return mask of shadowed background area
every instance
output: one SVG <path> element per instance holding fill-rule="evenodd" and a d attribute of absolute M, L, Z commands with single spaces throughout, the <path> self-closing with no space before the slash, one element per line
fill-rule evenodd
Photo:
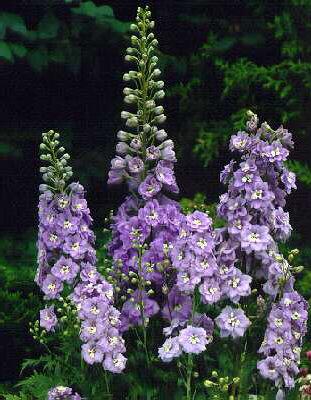
<path fill-rule="evenodd" d="M 0 9 L 0 104 L 0 196 L 1 206 L 0 265 L 4 289 L 0 296 L 0 302 L 7 305 L 0 312 L 0 353 L 4 355 L 0 365 L 0 380 L 11 381 L 18 376 L 21 358 L 34 352 L 25 321 L 34 316 L 23 312 L 37 303 L 31 278 L 35 268 L 35 231 L 37 223 L 38 186 L 40 182 L 38 150 L 42 132 L 51 129 L 59 131 L 71 156 L 74 175 L 87 189 L 89 203 L 97 230 L 101 228 L 105 216 L 119 205 L 125 192 L 121 187 L 108 188 L 106 182 L 110 161 L 115 151 L 116 133 L 122 126 L 120 116 L 122 108 L 123 73 L 129 68 L 124 61 L 124 54 L 129 42 L 129 24 L 135 17 L 137 6 L 146 2 L 120 1 L 12 1 L 2 2 Z M 184 1 L 148 1 L 156 24 L 155 32 L 158 39 L 162 72 L 166 87 L 165 112 L 168 117 L 165 128 L 175 143 L 178 160 L 176 171 L 182 197 L 193 198 L 197 192 L 204 193 L 207 203 L 215 203 L 224 189 L 219 183 L 219 173 L 230 158 L 227 148 L 229 135 L 243 127 L 245 111 L 250 108 L 275 128 L 282 123 L 293 133 L 295 142 L 291 166 L 298 176 L 298 190 L 290 196 L 288 206 L 295 231 L 293 245 L 302 247 L 302 262 L 310 261 L 311 177 L 310 146 L 311 66 L 310 25 L 311 5 L 300 6 L 296 1 L 272 1 L 268 3 L 257 0 L 231 2 L 202 0 Z M 302 287 L 309 296 L 310 272 L 302 274 Z M 13 341 L 9 352 L 5 343 Z M 22 304 L 17 312 L 16 303 Z"/>

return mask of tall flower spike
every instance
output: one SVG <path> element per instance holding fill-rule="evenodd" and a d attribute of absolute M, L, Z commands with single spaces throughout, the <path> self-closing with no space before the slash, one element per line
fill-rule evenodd
<path fill-rule="evenodd" d="M 119 333 L 119 312 L 113 307 L 113 288 L 98 272 L 96 266 L 95 236 L 91 228 L 92 220 L 85 196 L 84 188 L 78 183 L 68 183 L 73 171 L 67 164 L 69 157 L 63 147 L 59 147 L 59 134 L 50 131 L 43 134 L 43 142 L 40 147 L 45 152 L 40 158 L 49 162 L 50 166 L 41 168 L 45 184 L 40 186 L 41 192 L 39 205 L 38 268 L 35 280 L 45 294 L 45 299 L 52 302 L 61 300 L 61 295 L 71 301 L 72 307 L 76 313 L 73 317 L 81 323 L 80 337 L 83 343 L 82 348 L 82 355 L 87 364 L 102 363 L 104 369 L 117 373 L 121 372 L 125 366 L 126 358 L 121 354 L 125 352 L 124 342 Z M 53 304 L 40 311 L 40 326 L 48 331 L 54 331 L 58 325 L 58 321 Z"/>
<path fill-rule="evenodd" d="M 164 82 L 158 78 L 162 73 L 157 66 L 158 58 L 154 53 L 158 43 L 153 33 L 154 21 L 150 20 L 151 14 L 148 7 L 144 8 L 139 7 L 135 24 L 131 24 L 131 29 L 135 32 L 131 37 L 132 47 L 128 48 L 125 60 L 133 63 L 134 69 L 124 74 L 123 79 L 129 85 L 124 90 L 124 102 L 129 105 L 129 111 L 121 111 L 121 118 L 125 120 L 125 131 L 121 130 L 117 135 L 119 142 L 116 147 L 117 156 L 112 160 L 108 183 L 112 184 L 126 181 L 130 189 L 136 191 L 146 200 L 158 194 L 163 189 L 173 192 L 179 192 L 173 172 L 173 163 L 176 161 L 173 142 L 167 139 L 167 133 L 158 127 L 166 120 L 163 107 L 158 103 L 164 96 Z"/>

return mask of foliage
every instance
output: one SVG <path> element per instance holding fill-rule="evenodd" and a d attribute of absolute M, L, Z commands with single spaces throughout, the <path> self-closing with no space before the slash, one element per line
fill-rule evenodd
<path fill-rule="evenodd" d="M 271 5 L 254 0 L 251 0 L 242 12 L 247 13 L 247 18 L 217 18 L 205 16 L 180 15 L 193 28 L 204 30 L 206 25 L 210 28 L 205 41 L 187 60 L 183 82 L 177 84 L 168 92 L 179 104 L 178 120 L 182 121 L 179 127 L 179 144 L 183 154 L 187 154 L 191 145 L 206 167 L 212 160 L 219 157 L 230 134 L 242 125 L 241 117 L 248 108 L 267 115 L 271 124 L 278 120 L 289 123 L 296 135 L 305 136 L 310 127 L 310 123 L 305 113 L 305 105 L 310 103 L 311 73 L 311 52 L 308 37 L 311 31 L 310 19 L 311 11 L 310 2 L 300 3 L 290 0 L 278 7 L 275 3 L 271 12 Z M 308 166 L 302 165 L 300 160 L 295 165 L 298 172 L 298 178 L 307 183 Z M 182 120 L 182 112 L 187 114 L 186 121 Z M 303 145 L 310 145 L 310 135 L 306 139 L 308 144 Z M 179 60 L 184 63 L 185 59 Z"/>
<path fill-rule="evenodd" d="M 47 7 L 42 7 L 43 15 L 37 23 L 34 29 L 28 27 L 27 21 L 20 15 L 9 12 L 2 12 L 0 15 L 0 24 L 1 28 L 0 35 L 0 58 L 12 63 L 16 62 L 20 59 L 25 61 L 38 72 L 52 63 L 63 64 L 71 69 L 75 73 L 79 72 L 83 50 L 83 39 L 86 31 L 93 30 L 92 35 L 100 36 L 104 34 L 108 31 L 114 34 L 110 36 L 113 41 L 115 36 L 126 33 L 129 27 L 128 23 L 117 20 L 111 7 L 106 5 L 98 6 L 92 1 L 83 1 L 78 6 L 64 3 L 61 7 L 55 8 L 52 3 Z"/>
<path fill-rule="evenodd" d="M 310 187 L 311 185 L 311 169 L 308 165 L 300 163 L 299 161 L 289 161 L 289 163 L 288 164 L 290 169 L 297 175 L 299 180 L 304 184 Z"/>

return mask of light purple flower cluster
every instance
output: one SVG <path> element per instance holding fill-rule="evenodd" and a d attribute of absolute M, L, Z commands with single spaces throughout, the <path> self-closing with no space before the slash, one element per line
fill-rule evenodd
<path fill-rule="evenodd" d="M 68 284 L 72 285 L 76 280 L 80 271 L 81 262 L 87 262 L 94 265 L 96 262 L 96 255 L 93 247 L 94 239 L 94 234 L 90 228 L 92 220 L 84 195 L 84 189 L 79 183 L 73 183 L 69 185 L 69 194 L 57 194 L 47 191 L 40 195 L 39 208 L 39 218 L 38 253 L 38 268 L 36 281 L 43 291 L 47 300 L 55 299 L 59 298 L 64 288 L 64 284 Z"/>
<path fill-rule="evenodd" d="M 276 241 L 285 240 L 290 236 L 291 230 L 288 213 L 284 212 L 285 198 L 295 187 L 295 175 L 288 171 L 284 163 L 289 155 L 288 148 L 293 145 L 290 133 L 282 127 L 274 131 L 264 122 L 258 129 L 258 119 L 256 115 L 250 112 L 250 119 L 247 124 L 247 131 L 238 133 L 232 136 L 230 143 L 230 150 L 241 153 L 242 161 L 238 164 L 232 160 L 224 169 L 221 175 L 221 181 L 228 185 L 228 191 L 220 197 L 220 202 L 218 208 L 218 215 L 226 221 L 227 227 L 220 232 L 221 240 L 219 251 L 220 257 L 219 262 L 229 272 L 235 259 L 241 260 L 239 267 L 254 276 L 259 277 L 269 277 L 263 289 L 270 295 L 276 295 L 284 276 L 283 267 L 279 266 L 276 260 L 278 252 Z M 254 269 L 256 263 L 256 274 Z"/>
<path fill-rule="evenodd" d="M 303 337 L 306 333 L 307 329 L 308 307 L 307 302 L 295 291 L 285 293 L 279 302 L 273 305 L 268 318 L 268 326 L 266 331 L 264 340 L 259 351 L 267 358 L 258 362 L 258 368 L 262 376 L 275 382 L 276 386 L 290 388 L 294 387 L 295 383 L 294 378 L 298 374 L 299 370 L 300 355 Z"/>
<path fill-rule="evenodd" d="M 124 341 L 120 334 L 120 312 L 112 305 L 113 299 L 113 287 L 103 279 L 94 266 L 87 262 L 81 264 L 81 272 L 80 274 L 81 282 L 76 285 L 73 293 L 69 296 L 76 306 L 78 311 L 78 315 L 81 321 L 80 339 L 85 343 L 82 346 L 82 358 L 89 364 L 102 363 L 104 369 L 114 373 L 118 373 L 122 372 L 126 364 L 126 358 L 122 355 L 125 351 Z"/>
<path fill-rule="evenodd" d="M 290 235 L 292 229 L 289 222 L 289 214 L 284 211 L 286 195 L 296 188 L 295 175 L 286 168 L 285 163 L 289 154 L 289 150 L 293 145 L 291 134 L 282 127 L 274 130 L 264 122 L 258 129 L 258 117 L 250 112 L 246 131 L 232 136 L 229 149 L 241 153 L 242 160 L 237 166 L 234 160 L 226 166 L 221 175 L 221 182 L 228 184 L 228 192 L 221 196 L 218 211 L 219 216 L 226 220 L 227 226 L 219 232 L 222 239 L 218 249 L 220 269 L 228 272 L 232 266 L 222 262 L 229 259 L 233 262 L 239 259 L 239 267 L 256 278 L 266 280 L 262 288 L 273 300 L 278 296 L 282 296 L 281 300 L 273 304 L 268 320 L 268 327 L 260 351 L 267 357 L 258 363 L 259 371 L 263 377 L 273 380 L 279 389 L 278 396 L 282 394 L 282 387 L 294 387 L 294 378 L 297 373 L 302 338 L 306 332 L 307 306 L 305 301 L 294 289 L 294 279 L 289 262 L 279 252 L 277 242 L 286 240 Z M 221 316 L 228 314 L 234 319 L 235 315 L 227 307 L 215 321 L 220 328 L 222 336 L 227 336 L 229 331 Z"/>
<path fill-rule="evenodd" d="M 190 309 L 189 311 L 188 320 L 180 320 L 176 318 L 173 319 L 170 326 L 164 329 L 164 332 L 167 338 L 163 344 L 159 349 L 158 352 L 160 359 L 164 362 L 170 362 L 175 358 L 179 357 L 183 352 L 187 354 L 199 354 L 206 350 L 206 346 L 212 342 L 214 326 L 213 320 L 204 314 L 195 313 L 192 319 L 190 316 Z M 192 302 L 191 297 L 185 296 L 187 298 Z"/>
<path fill-rule="evenodd" d="M 96 252 L 94 248 L 95 236 L 91 228 L 92 220 L 85 196 L 84 189 L 79 183 L 72 183 L 62 189 L 61 194 L 57 191 L 53 192 L 44 187 L 44 192 L 40 195 L 39 208 L 38 263 L 38 268 L 35 280 L 45 294 L 45 300 L 59 300 L 62 293 L 66 296 L 75 304 L 81 324 L 80 338 L 84 343 L 82 347 L 82 355 L 85 361 L 90 364 L 102 362 L 104 369 L 117 373 L 121 372 L 125 368 L 126 358 L 122 355 L 125 351 L 124 341 L 120 335 L 119 328 L 120 324 L 119 313 L 113 306 L 113 287 L 101 276 L 96 267 Z M 53 331 L 58 322 L 53 305 L 40 311 L 40 325 L 48 331 Z M 45 145 L 48 149 L 52 145 L 54 134 L 51 130 L 44 138 Z"/>
<path fill-rule="evenodd" d="M 47 396 L 47 400 L 81 400 L 81 398 L 79 394 L 73 392 L 72 388 L 63 386 L 58 386 L 49 390 Z"/>
<path fill-rule="evenodd" d="M 142 324 L 142 319 L 148 319 L 157 313 L 160 309 L 163 295 L 166 292 L 172 271 L 169 255 L 174 241 L 178 233 L 178 228 L 182 217 L 178 203 L 158 194 L 157 198 L 144 202 L 140 208 L 140 202 L 130 195 L 119 209 L 112 226 L 112 239 L 109 249 L 114 261 L 116 270 L 122 271 L 120 284 L 123 293 L 131 293 L 130 297 L 124 304 L 121 311 L 122 331 L 126 330 L 131 326 Z M 154 293 L 154 299 L 150 299 L 149 293 Z M 138 282 L 143 282 L 143 286 L 139 286 Z"/>
<path fill-rule="evenodd" d="M 164 333 L 169 336 L 159 350 L 159 357 L 166 363 L 179 356 L 183 353 L 198 354 L 204 351 L 206 347 L 212 340 L 214 325 L 213 321 L 205 314 L 193 314 L 194 291 L 198 287 L 204 302 L 211 304 L 219 300 L 218 293 L 220 289 L 215 278 L 218 270 L 214 253 L 215 242 L 211 219 L 203 212 L 195 211 L 194 213 L 181 217 L 178 233 L 170 253 L 172 265 L 176 272 L 175 283 L 168 294 L 166 303 L 162 311 L 163 317 L 171 323 L 170 327 L 164 329 Z"/>

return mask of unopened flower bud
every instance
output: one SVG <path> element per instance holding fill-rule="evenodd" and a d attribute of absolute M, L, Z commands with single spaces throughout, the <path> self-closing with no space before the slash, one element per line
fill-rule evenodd
<path fill-rule="evenodd" d="M 155 69 L 153 72 L 153 76 L 156 77 L 158 77 L 161 73 L 160 69 Z"/>
<path fill-rule="evenodd" d="M 153 100 L 148 100 L 147 102 L 146 100 L 146 104 L 145 102 L 147 108 L 150 108 L 148 109 L 155 107 L 155 101 Z"/>
<path fill-rule="evenodd" d="M 136 96 L 132 94 L 129 95 L 124 97 L 124 102 L 128 104 L 132 104 L 136 102 L 137 102 L 137 96 Z"/>
<path fill-rule="evenodd" d="M 205 380 L 204 382 L 204 386 L 208 388 L 212 387 L 216 385 L 215 383 L 209 380 Z"/>
<path fill-rule="evenodd" d="M 144 133 L 146 133 L 150 132 L 151 126 L 148 124 L 144 124 L 143 129 Z"/>
<path fill-rule="evenodd" d="M 130 118 L 133 114 L 130 113 L 126 111 L 122 111 L 121 113 L 121 117 L 122 119 L 126 119 Z"/>
<path fill-rule="evenodd" d="M 128 153 L 129 149 L 129 147 L 126 143 L 122 142 L 118 142 L 120 143 L 117 143 L 116 148 L 116 152 L 119 154 L 123 155 L 127 153 Z"/>
<path fill-rule="evenodd" d="M 140 149 L 142 145 L 141 140 L 137 138 L 136 138 L 132 139 L 132 140 L 130 144 L 131 147 L 136 150 Z"/>
<path fill-rule="evenodd" d="M 160 131 L 159 129 L 156 133 L 156 138 L 158 141 L 162 141 L 166 139 L 167 137 L 167 132 L 166 134 L 165 130 L 161 129 Z"/>
<path fill-rule="evenodd" d="M 155 110 L 153 110 L 156 115 L 158 115 L 162 114 L 164 110 L 163 106 L 158 106 L 153 109 Z"/>
<path fill-rule="evenodd" d="M 162 115 L 157 115 L 154 119 L 155 123 L 160 124 L 165 122 L 167 118 L 164 114 L 160 114 Z"/>
<path fill-rule="evenodd" d="M 134 128 L 138 126 L 138 118 L 136 117 L 133 117 L 129 118 L 126 122 L 126 126 L 133 128 Z"/>
<path fill-rule="evenodd" d="M 304 270 L 304 266 L 296 266 L 298 267 L 293 267 L 292 269 L 292 273 L 296 274 L 300 273 Z"/>
<path fill-rule="evenodd" d="M 121 141 L 127 141 L 130 137 L 129 133 L 121 130 L 122 131 L 118 131 L 117 136 L 117 138 Z"/>
<path fill-rule="evenodd" d="M 154 96 L 156 99 L 161 99 L 165 97 L 165 92 L 162 90 L 160 90 L 156 92 Z"/>
<path fill-rule="evenodd" d="M 134 35 L 132 35 L 131 38 L 131 43 L 134 45 L 138 43 L 138 38 Z"/>

